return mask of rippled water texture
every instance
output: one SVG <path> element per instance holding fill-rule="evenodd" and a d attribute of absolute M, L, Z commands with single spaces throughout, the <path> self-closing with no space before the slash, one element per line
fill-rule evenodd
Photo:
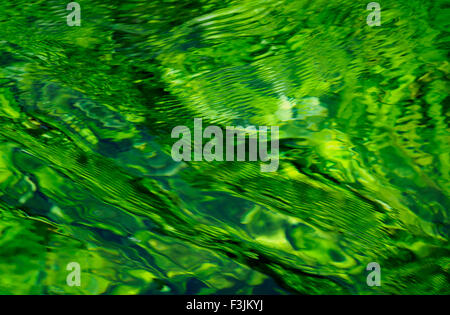
<path fill-rule="evenodd" d="M 381 1 L 381 27 L 366 25 L 368 1 L 242 0 L 151 1 L 135 0 L 81 0 L 81 27 L 66 25 L 67 1 L 0 1 L 0 293 L 167 294 L 310 294 L 449 293 L 449 95 L 449 36 L 450 6 L 448 1 L 398 0 Z M 174 162 L 171 156 L 171 129 L 178 125 L 192 126 L 194 118 L 203 118 L 203 125 L 232 126 L 279 126 L 280 162 L 277 173 L 261 173 L 260 162 Z M 368 287 L 366 265 L 372 261 L 381 265 L 381 287 Z M 81 287 L 66 285 L 68 262 L 78 262 L 81 267 Z"/>

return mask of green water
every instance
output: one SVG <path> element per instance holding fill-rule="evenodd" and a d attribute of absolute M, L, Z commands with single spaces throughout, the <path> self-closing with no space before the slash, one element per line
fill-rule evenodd
<path fill-rule="evenodd" d="M 81 0 L 81 27 L 68 27 L 64 0 L 0 2 L 0 294 L 404 294 L 408 293 L 449 294 L 449 190 L 449 38 L 450 1 L 394 0 L 381 1 L 381 27 L 366 25 L 368 1 L 242 0 L 153 1 L 123 0 Z M 277 173 L 261 173 L 259 162 L 174 162 L 171 157 L 171 129 L 178 125 L 192 126 L 193 118 L 202 118 L 204 125 L 230 126 L 243 125 L 280 126 L 280 163 Z M 372 261 L 381 265 L 381 286 L 368 287 L 366 265 Z M 81 286 L 69 286 L 66 282 L 68 262 L 78 262 L 81 267 Z"/>

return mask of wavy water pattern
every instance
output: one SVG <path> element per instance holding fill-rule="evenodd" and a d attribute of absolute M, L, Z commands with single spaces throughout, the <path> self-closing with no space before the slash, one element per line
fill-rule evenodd
<path fill-rule="evenodd" d="M 449 159 L 449 1 L 388 0 L 381 3 L 381 27 L 367 26 L 367 4 L 359 1 L 253 0 L 142 1 L 138 0 L 79 0 L 82 11 L 80 27 L 66 26 L 67 6 L 59 1 L 1 1 L 0 7 L 0 294 L 194 294 L 449 294 Z M 280 162 L 277 173 L 261 173 L 260 162 L 175 162 L 171 156 L 171 129 L 180 124 L 192 128 L 194 118 L 202 118 L 204 126 L 279 126 Z M 80 288 L 66 285 L 66 264 L 78 261 L 83 271 Z M 382 286 L 368 287 L 366 265 L 372 261 L 381 264 Z"/>

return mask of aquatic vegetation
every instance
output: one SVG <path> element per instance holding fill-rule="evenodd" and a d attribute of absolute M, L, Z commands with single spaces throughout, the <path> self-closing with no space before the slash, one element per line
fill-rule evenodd
<path fill-rule="evenodd" d="M 71 294 L 406 294 L 449 294 L 450 135 L 449 130 L 449 1 L 387 0 L 381 4 L 381 26 L 367 26 L 367 4 L 353 1 L 261 0 L 150 0 L 80 0 L 81 26 L 68 26 L 66 5 L 57 0 L 0 1 L 0 293 Z M 205 126 L 279 126 L 279 164 L 276 172 L 261 172 L 261 161 L 173 161 L 171 130 L 180 125 L 193 130 L 195 118 L 201 118 Z M 368 287 L 366 265 L 376 261 L 381 267 L 381 286 Z M 66 265 L 76 261 L 81 267 L 81 286 L 68 286 Z"/>

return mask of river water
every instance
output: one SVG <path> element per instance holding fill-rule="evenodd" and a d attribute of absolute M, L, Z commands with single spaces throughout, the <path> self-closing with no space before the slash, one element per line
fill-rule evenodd
<path fill-rule="evenodd" d="M 79 0 L 81 26 L 68 26 L 66 4 L 56 0 L 1 1 L 0 7 L 0 293 L 29 294 L 361 294 L 450 293 L 449 280 L 449 85 L 448 36 L 450 7 L 448 1 L 388 0 L 380 2 L 381 26 L 368 26 L 368 1 L 244 0 L 149 1 L 129 0 Z M 269 173 L 260 172 L 260 161 L 205 161 L 175 162 L 171 156 L 171 130 L 177 126 L 192 127 L 195 118 L 202 118 L 204 126 L 279 126 L 279 170 Z M 366 266 L 373 261 L 381 267 L 381 286 L 368 286 Z M 69 286 L 67 265 L 73 261 L 81 267 L 80 286 Z"/>

